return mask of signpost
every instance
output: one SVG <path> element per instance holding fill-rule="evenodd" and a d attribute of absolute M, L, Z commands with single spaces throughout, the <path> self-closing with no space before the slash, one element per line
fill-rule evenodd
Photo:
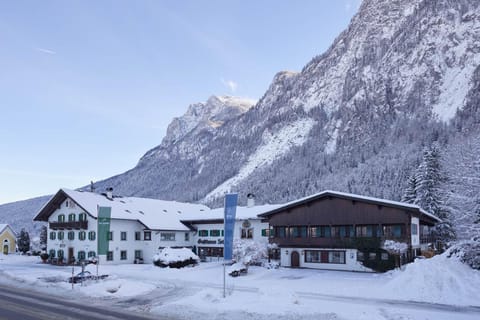
<path fill-rule="evenodd" d="M 233 237 L 235 221 L 236 209 L 237 204 L 238 194 L 225 194 L 224 219 L 224 258 L 223 267 L 224 271 L 223 280 L 223 297 L 226 298 L 226 262 L 232 260 L 233 246 Z"/>
<path fill-rule="evenodd" d="M 98 266 L 100 262 L 100 255 L 107 256 L 109 249 L 109 243 L 108 236 L 110 229 L 111 207 L 97 207 L 98 212 L 97 225 L 97 232 L 98 236 L 97 245 L 97 253 L 98 257 L 97 266 L 97 280 L 98 278 Z"/>

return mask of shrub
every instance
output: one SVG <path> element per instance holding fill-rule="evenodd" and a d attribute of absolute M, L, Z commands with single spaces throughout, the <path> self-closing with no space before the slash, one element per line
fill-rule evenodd
<path fill-rule="evenodd" d="M 170 248 L 168 247 L 163 249 L 153 257 L 153 264 L 157 266 L 161 267 L 182 268 L 186 266 L 198 264 L 199 257 L 195 254 L 188 248 Z"/>

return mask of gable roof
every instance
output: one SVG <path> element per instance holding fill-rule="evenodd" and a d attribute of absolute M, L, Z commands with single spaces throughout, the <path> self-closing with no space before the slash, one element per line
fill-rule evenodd
<path fill-rule="evenodd" d="M 0 224 L 0 234 L 2 233 L 8 228 L 14 236 L 15 237 L 17 237 L 17 235 L 15 231 L 7 224 Z"/>
<path fill-rule="evenodd" d="M 51 214 L 68 198 L 75 202 L 75 204 L 95 219 L 97 218 L 97 207 L 111 207 L 111 219 L 136 220 L 143 224 L 146 228 L 154 230 L 168 230 L 187 231 L 190 229 L 180 221 L 182 216 L 186 214 L 192 215 L 193 214 L 197 215 L 211 209 L 203 205 L 160 200 L 155 199 L 132 197 L 116 197 L 109 199 L 104 195 L 96 193 L 82 191 L 78 191 L 62 188 L 42 207 L 35 217 L 34 221 L 47 221 Z"/>
<path fill-rule="evenodd" d="M 188 214 L 182 217 L 182 221 L 190 224 L 201 223 L 223 223 L 224 215 L 224 208 L 222 207 L 199 213 L 201 214 Z M 236 206 L 236 220 L 259 219 L 259 214 L 265 213 L 275 209 L 282 205 L 273 205 L 269 204 L 267 205 L 263 205 L 247 207 Z"/>
<path fill-rule="evenodd" d="M 331 197 L 379 205 L 412 211 L 416 211 L 420 214 L 422 214 L 437 222 L 441 222 L 441 219 L 430 213 L 424 210 L 419 206 L 407 203 L 395 201 L 372 197 L 363 196 L 354 194 L 335 191 L 330 190 L 326 190 L 319 193 L 296 200 L 285 204 L 273 210 L 260 214 L 259 213 L 259 217 L 268 217 L 275 214 L 288 209 L 304 204 L 314 201 L 322 199 Z"/>

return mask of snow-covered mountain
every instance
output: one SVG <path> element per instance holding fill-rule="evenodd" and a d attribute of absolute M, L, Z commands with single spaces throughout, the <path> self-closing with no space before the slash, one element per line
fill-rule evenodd
<path fill-rule="evenodd" d="M 463 136 L 474 142 L 480 135 L 480 0 L 390 0 L 365 0 L 345 31 L 340 34 L 326 52 L 314 58 L 299 72 L 279 72 L 261 99 L 252 107 L 254 102 L 237 98 L 211 97 L 207 102 L 191 105 L 184 116 L 173 120 L 161 144 L 146 153 L 134 168 L 124 173 L 96 183 L 97 190 L 112 186 L 117 194 L 142 196 L 183 201 L 198 201 L 213 205 L 221 204 L 221 196 L 227 191 L 237 191 L 243 196 L 252 191 L 260 202 L 283 202 L 327 189 L 332 189 L 397 200 L 401 197 L 407 179 L 418 163 L 423 148 L 436 140 L 448 154 L 453 148 L 449 141 L 462 141 Z"/>

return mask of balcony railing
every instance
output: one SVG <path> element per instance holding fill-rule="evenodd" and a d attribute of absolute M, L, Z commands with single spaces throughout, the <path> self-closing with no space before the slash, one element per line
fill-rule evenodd
<path fill-rule="evenodd" d="M 71 222 L 50 222 L 49 226 L 50 228 L 55 230 L 58 229 L 88 229 L 88 221 L 75 221 Z"/>

